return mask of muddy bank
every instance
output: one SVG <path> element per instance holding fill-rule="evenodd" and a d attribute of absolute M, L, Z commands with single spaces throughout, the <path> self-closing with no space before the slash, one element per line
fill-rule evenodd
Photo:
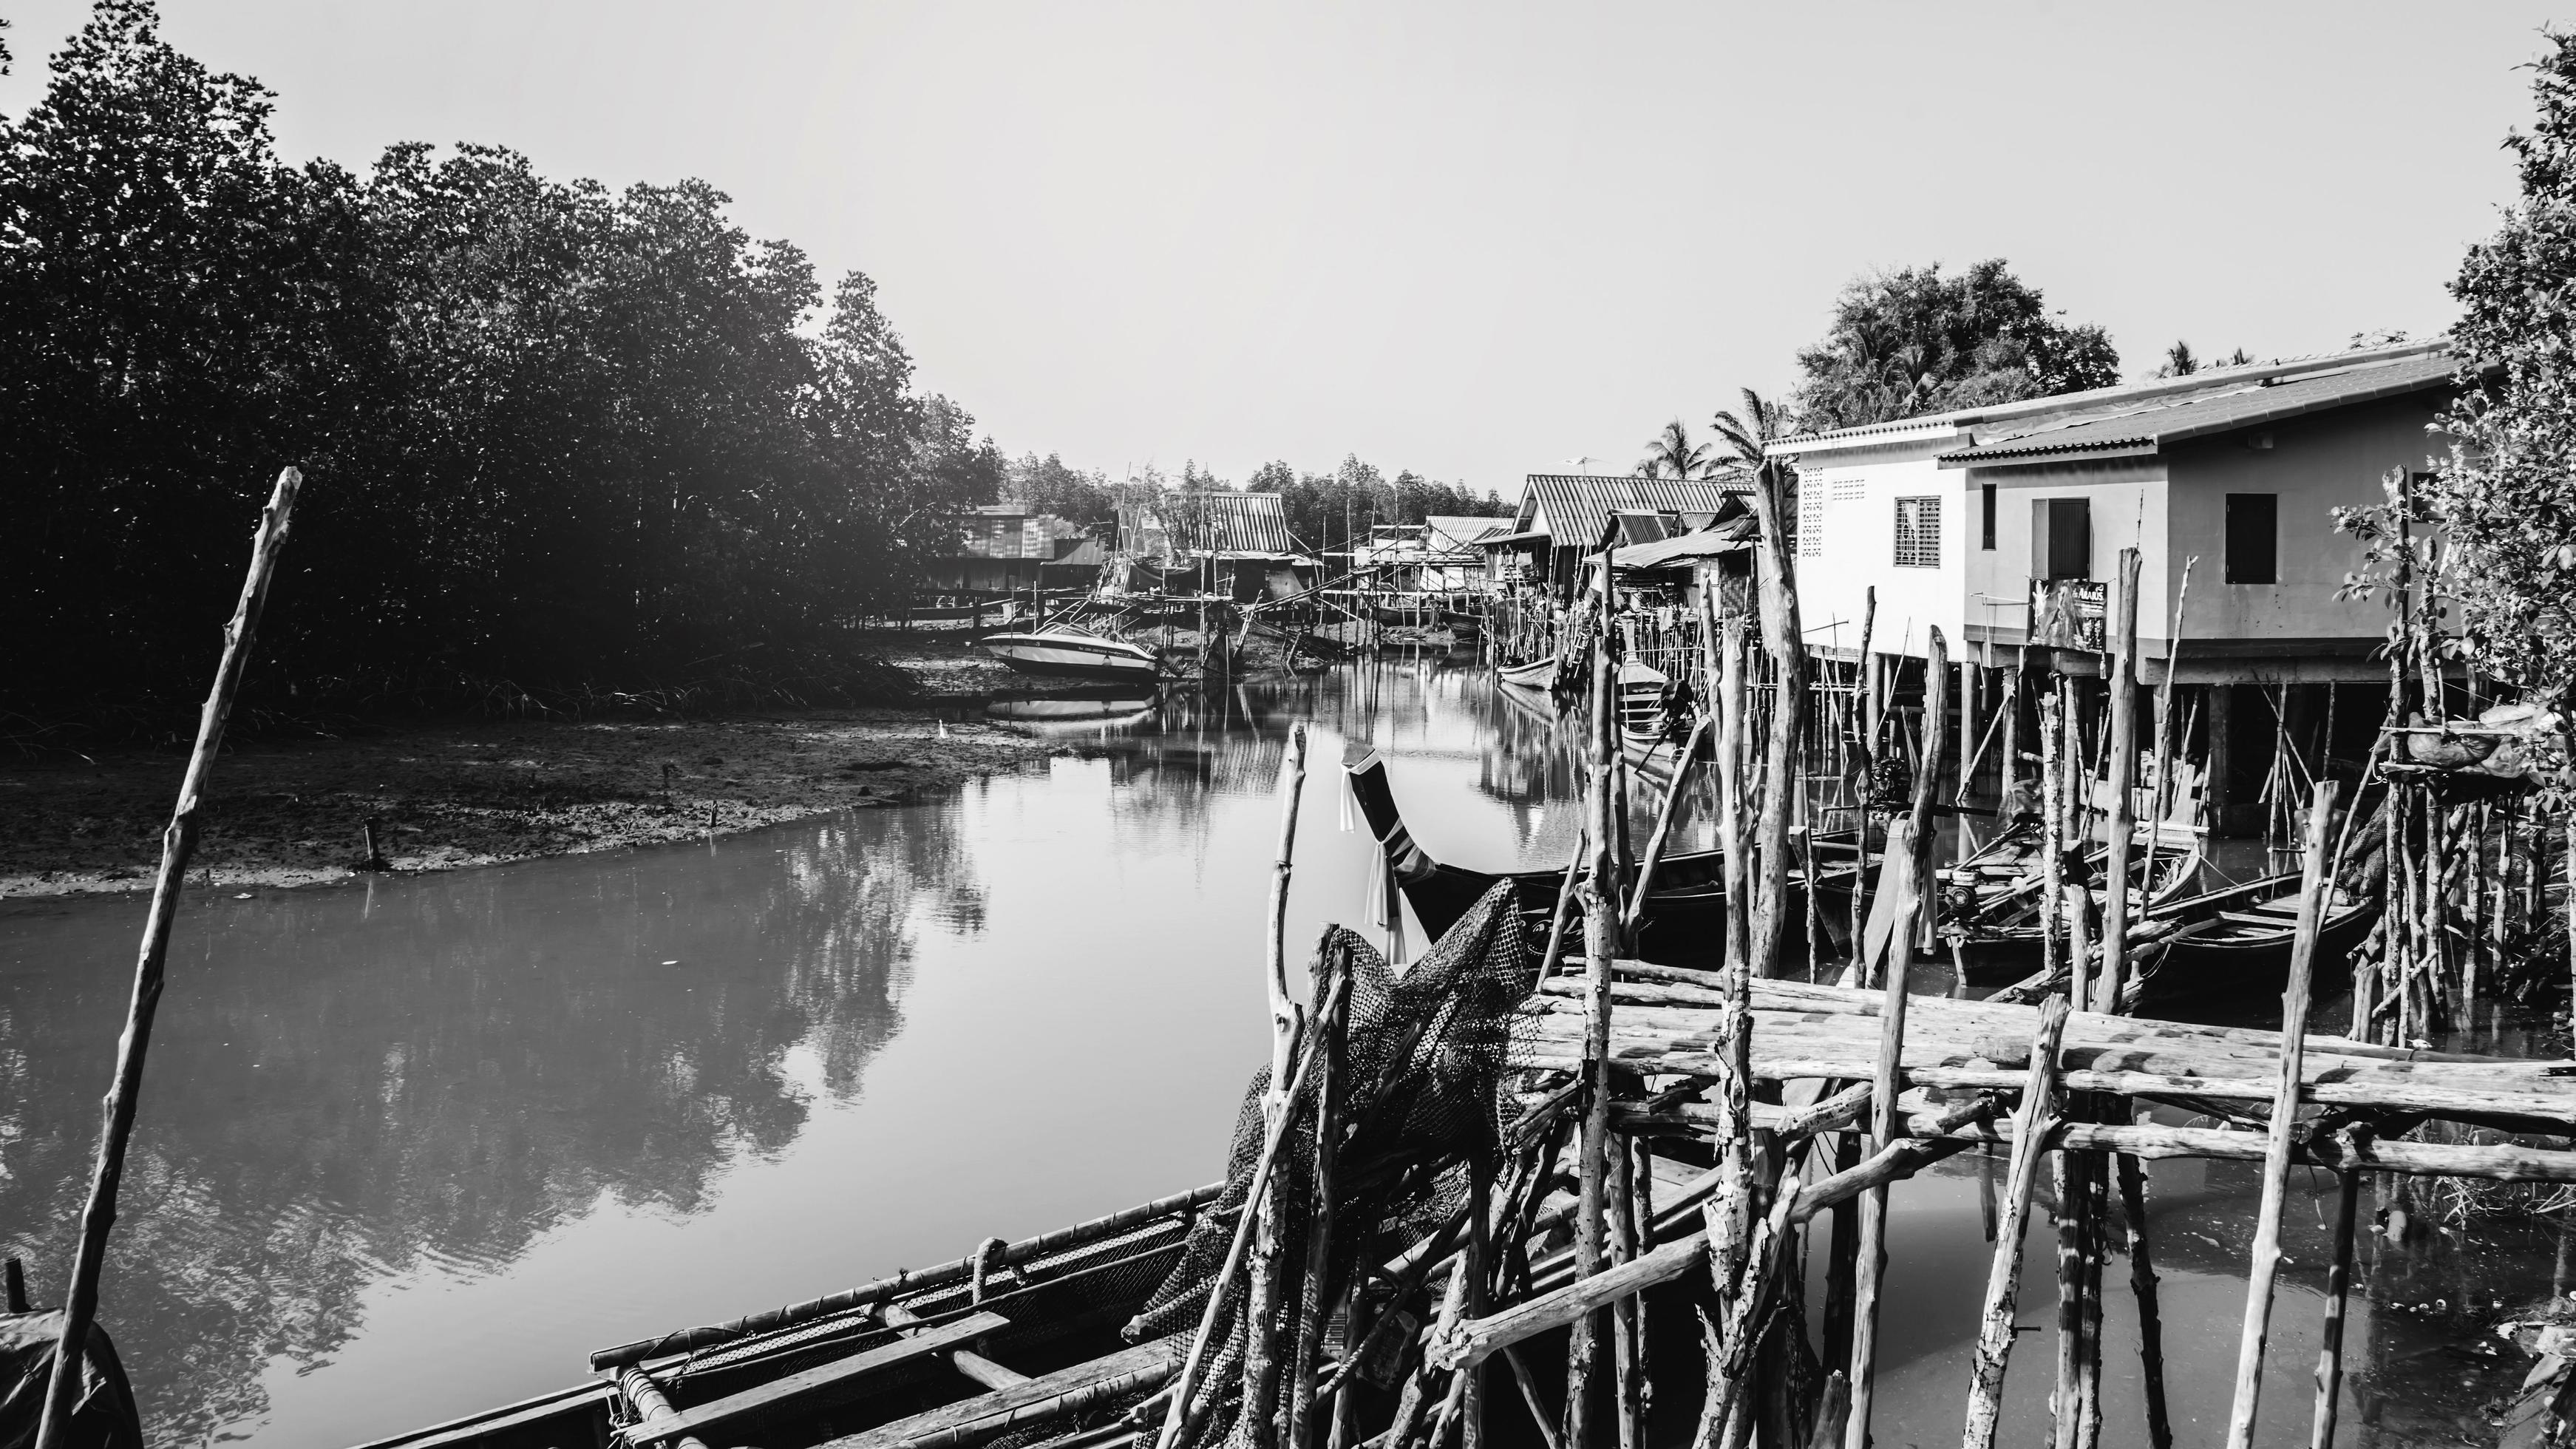
<path fill-rule="evenodd" d="M 942 720 L 930 710 L 799 711 L 715 719 L 520 721 L 409 727 L 355 739 L 248 745 L 227 752 L 216 766 L 190 880 L 251 889 L 348 879 L 363 858 L 361 822 L 374 817 L 382 851 L 394 871 L 446 869 L 730 833 L 840 808 L 891 805 L 974 776 L 1033 766 L 1051 746 L 1002 726 Z M 0 765 L 0 899 L 148 889 L 184 760 L 178 751 L 134 751 Z M 945 672 L 908 659 L 941 697 L 971 696 L 988 685 L 976 658 L 956 649 Z"/>

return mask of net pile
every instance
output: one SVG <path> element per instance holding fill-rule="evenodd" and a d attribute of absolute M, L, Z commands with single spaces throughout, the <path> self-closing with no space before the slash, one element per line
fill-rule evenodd
<path fill-rule="evenodd" d="M 1299 1282 L 1315 1220 L 1317 1076 L 1310 1072 L 1291 1105 L 1292 1119 L 1269 1188 L 1278 1198 L 1280 1257 L 1287 1283 L 1277 1327 L 1283 1360 L 1303 1332 L 1322 1340 L 1358 1263 L 1383 1263 L 1449 1224 L 1468 1200 L 1473 1180 L 1493 1170 L 1498 1134 L 1498 1089 L 1514 1012 L 1528 985 L 1523 941 L 1509 882 L 1498 882 L 1429 952 L 1399 975 L 1361 936 L 1338 926 L 1326 928 L 1310 970 L 1318 984 L 1347 969 L 1351 983 L 1342 1070 L 1343 1134 L 1337 1147 L 1330 1238 L 1322 1282 Z M 1176 1267 L 1125 1332 L 1132 1341 L 1196 1330 L 1223 1267 L 1265 1139 L 1260 1103 L 1271 1076 L 1266 1065 L 1249 1083 L 1233 1135 L 1225 1191 L 1197 1221 Z M 1202 1428 L 1182 1448 L 1243 1441 L 1246 1271 L 1224 1284 L 1199 1395 L 1213 1404 Z M 1287 1406 L 1290 1375 L 1283 1373 L 1267 1414 L 1277 1421 Z"/>

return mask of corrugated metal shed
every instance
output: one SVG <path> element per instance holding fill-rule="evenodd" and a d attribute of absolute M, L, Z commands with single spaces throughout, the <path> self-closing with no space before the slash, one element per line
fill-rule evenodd
<path fill-rule="evenodd" d="M 1174 553 L 1234 553 L 1288 555 L 1295 550 L 1286 525 L 1282 496 L 1276 493 L 1244 493 L 1213 491 L 1167 494 L 1151 512 L 1154 519 L 1139 532 L 1150 531 L 1158 524 Z M 1122 510 L 1122 525 L 1127 522 L 1127 510 Z M 1138 548 L 1138 541 L 1124 546 Z"/>
<path fill-rule="evenodd" d="M 1002 559 L 1035 559 L 1043 561 L 1063 561 L 1090 540 L 1084 527 L 1050 514 L 1034 512 L 1021 505 L 983 505 L 952 519 L 961 537 L 950 556 Z"/>
<path fill-rule="evenodd" d="M 1707 480 L 1683 480 L 1626 476 L 1533 474 L 1527 476 L 1527 489 L 1557 546 L 1588 546 L 1601 537 L 1612 512 L 1686 513 L 1723 511 L 1730 496 L 1750 491 L 1750 481 L 1739 477 Z"/>
<path fill-rule="evenodd" d="M 1508 531 L 1512 521 L 1509 517 L 1477 516 L 1426 516 L 1424 522 L 1431 536 L 1425 546 L 1433 552 L 1467 552 L 1490 535 Z"/>
<path fill-rule="evenodd" d="M 1943 467 L 2038 462 L 2061 457 L 2096 458 L 2153 454 L 2167 445 L 2282 421 L 2314 412 L 2444 387 L 2452 380 L 2456 365 L 2446 353 L 2342 367 L 2312 375 L 2266 378 L 2217 391 L 2146 404 L 2114 416 L 2081 418 L 2018 432 L 2000 429 L 1969 447 L 1939 455 Z"/>

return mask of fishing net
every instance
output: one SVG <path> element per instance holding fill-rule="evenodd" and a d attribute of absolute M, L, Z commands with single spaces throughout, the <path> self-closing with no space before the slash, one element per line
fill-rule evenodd
<path fill-rule="evenodd" d="M 1286 1362 L 1304 1331 L 1329 1344 L 1328 1324 L 1357 1265 L 1383 1263 L 1445 1228 L 1469 1201 L 1474 1182 L 1492 1172 L 1498 1138 L 1498 1089 L 1515 1009 L 1526 992 L 1528 968 L 1511 886 L 1500 881 L 1421 958 L 1399 975 L 1361 936 L 1338 926 L 1326 928 L 1311 968 L 1320 990 L 1341 969 L 1350 976 L 1347 1037 L 1339 1068 L 1342 1133 L 1336 1150 L 1329 1238 L 1322 1281 L 1298 1287 L 1315 1225 L 1317 1074 L 1309 1073 L 1291 1105 L 1291 1126 L 1270 1181 L 1277 1199 L 1284 1291 L 1277 1322 L 1279 1360 Z M 1197 1220 L 1177 1265 L 1125 1332 L 1131 1340 L 1195 1332 L 1226 1259 L 1266 1137 L 1260 1104 L 1271 1075 L 1265 1066 L 1247 1087 L 1233 1136 L 1225 1190 Z M 1245 1439 L 1246 1269 L 1224 1284 L 1198 1397 L 1212 1404 L 1203 1426 L 1184 1446 L 1231 1444 Z M 1283 1372 L 1264 1413 L 1277 1420 L 1288 1406 L 1290 1375 Z"/>

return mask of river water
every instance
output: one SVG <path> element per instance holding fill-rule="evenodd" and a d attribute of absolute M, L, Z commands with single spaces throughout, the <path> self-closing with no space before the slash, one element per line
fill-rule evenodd
<path fill-rule="evenodd" d="M 1315 730 L 1290 913 L 1292 952 L 1330 920 L 1363 921 L 1375 854 L 1340 803 L 1338 764 L 1367 747 L 1385 752 L 1415 833 L 1437 856 L 1484 868 L 1560 862 L 1572 838 L 1570 748 L 1550 722 L 1504 703 L 1472 662 L 1419 657 L 1241 689 L 1229 700 L 1021 722 L 1063 743 L 1041 767 L 905 807 L 848 812 L 720 840 L 293 891 L 191 893 L 180 916 L 102 1311 L 139 1389 L 153 1441 L 333 1449 L 578 1381 L 588 1349 L 782 1303 L 1174 1192 L 1218 1176 L 1242 1086 L 1268 1049 L 1260 963 L 1284 736 L 1299 718 Z M 2569 1263 L 2554 1230 L 2373 1192 L 2351 1336 L 2344 1443 L 2494 1442 L 2485 1407 L 2523 1363 L 2490 1329 L 2566 1287 Z M 143 906 L 129 899 L 0 903 L 0 1251 L 26 1258 L 39 1302 L 58 1298 Z M 1881 1443 L 1955 1437 L 1988 1249 L 1982 1180 L 2002 1165 L 1966 1156 L 1896 1190 L 1878 1406 Z M 2224 1426 L 2255 1186 L 2251 1164 L 2155 1164 L 2151 1216 L 2179 1441 L 2210 1442 Z M 2264 1442 L 2304 1442 L 2332 1188 L 2298 1180 L 2263 1416 Z M 2052 1232 L 2041 1210 L 2030 1241 L 2006 1436 L 2027 1441 L 2044 1421 L 2053 1310 Z M 2118 1259 L 2110 1266 L 2105 1401 L 2112 1443 L 2142 1442 L 2134 1313 Z"/>

